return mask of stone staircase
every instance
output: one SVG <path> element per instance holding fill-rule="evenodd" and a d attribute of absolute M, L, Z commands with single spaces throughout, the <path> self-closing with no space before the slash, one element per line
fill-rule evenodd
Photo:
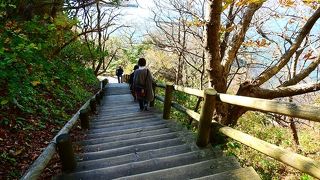
<path fill-rule="evenodd" d="M 98 115 L 94 116 L 91 122 L 91 127 L 85 139 L 82 143 L 85 152 L 79 156 L 76 170 L 71 173 L 58 176 L 57 179 L 160 179 L 255 179 L 260 179 L 252 167 L 242 168 L 235 157 L 225 156 L 219 149 L 215 149 L 210 146 L 206 148 L 198 148 L 195 143 L 195 134 L 189 131 L 181 125 L 171 120 L 163 120 L 158 112 L 152 109 L 150 111 L 138 112 L 138 104 L 134 102 L 126 84 L 108 84 L 106 94 L 100 107 Z"/>

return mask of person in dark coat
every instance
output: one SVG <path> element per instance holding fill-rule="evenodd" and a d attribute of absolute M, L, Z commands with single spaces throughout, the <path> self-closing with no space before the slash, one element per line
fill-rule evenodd
<path fill-rule="evenodd" d="M 153 101 L 154 97 L 153 86 L 153 78 L 151 73 L 150 70 L 145 67 L 146 65 L 146 61 L 144 58 L 140 58 L 138 61 L 139 68 L 134 72 L 133 84 L 137 99 L 138 99 L 139 103 L 140 111 L 147 110 L 149 109 L 147 109 L 149 102 Z"/>
<path fill-rule="evenodd" d="M 135 69 L 136 70 L 140 67 L 137 65 L 135 65 L 133 71 L 130 75 L 129 80 L 129 85 L 131 93 L 134 98 L 134 101 L 136 101 L 136 97 L 135 92 L 133 86 L 133 82 Z"/>
<path fill-rule="evenodd" d="M 121 66 L 119 66 L 116 70 L 116 75 L 118 78 L 118 83 L 122 83 L 122 78 L 123 70 Z"/>

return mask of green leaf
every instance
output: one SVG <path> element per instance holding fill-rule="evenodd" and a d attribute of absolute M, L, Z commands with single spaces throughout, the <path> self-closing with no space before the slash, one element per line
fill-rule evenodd
<path fill-rule="evenodd" d="M 3 100 L 2 100 L 0 104 L 2 105 L 6 105 L 9 101 L 5 99 Z"/>

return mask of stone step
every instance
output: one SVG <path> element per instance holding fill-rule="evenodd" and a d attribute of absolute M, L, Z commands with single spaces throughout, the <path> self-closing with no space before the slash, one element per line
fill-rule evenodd
<path fill-rule="evenodd" d="M 134 153 L 126 154 L 118 156 L 114 156 L 109 158 L 103 158 L 99 159 L 80 162 L 77 163 L 77 168 L 76 172 L 79 171 L 89 170 L 99 168 L 107 167 L 128 163 L 133 162 L 142 161 L 153 158 L 169 156 L 190 152 L 191 149 L 189 145 L 183 144 L 180 145 L 161 148 L 143 151 Z"/>
<path fill-rule="evenodd" d="M 121 125 L 112 127 L 108 127 L 98 128 L 90 129 L 88 132 L 88 134 L 92 134 L 104 132 L 109 132 L 122 130 L 136 128 L 148 126 L 154 126 L 163 124 L 167 123 L 164 121 L 151 121 L 153 122 L 140 123 L 124 125 Z"/>
<path fill-rule="evenodd" d="M 116 116 L 111 117 L 101 116 L 103 115 L 95 117 L 91 120 L 91 124 L 94 125 L 98 125 L 107 123 L 122 122 L 126 122 L 130 120 L 137 120 L 144 119 L 153 118 L 157 117 L 152 114 L 140 114 L 136 113 L 136 114 L 129 116 L 122 117 Z"/>
<path fill-rule="evenodd" d="M 241 168 L 233 170 L 223 172 L 211 175 L 198 178 L 193 179 L 196 180 L 259 180 L 261 179 L 254 169 L 251 167 L 247 167 L 245 168 Z"/>
<path fill-rule="evenodd" d="M 196 178 L 199 177 L 206 176 L 227 171 L 236 169 L 240 168 L 240 166 L 235 157 L 229 157 L 231 156 L 227 157 L 222 157 L 214 159 L 210 159 L 199 162 L 186 164 L 187 165 L 178 166 L 170 168 L 163 169 L 155 171 L 138 174 L 129 176 L 124 176 L 118 179 L 125 180 L 152 179 L 152 180 L 169 179 L 167 180 L 186 179 Z"/>
<path fill-rule="evenodd" d="M 124 111 L 124 109 L 118 109 L 111 111 L 104 109 L 100 108 L 99 111 L 99 113 L 104 114 L 110 116 L 117 116 L 119 114 L 123 113 L 123 111 L 127 112 L 128 113 L 148 113 L 146 112 L 139 112 L 138 109 L 139 111 L 139 107 L 138 105 L 136 106 L 127 107 Z M 109 105 L 102 104 L 104 105 L 104 107 Z"/>
<path fill-rule="evenodd" d="M 147 130 L 135 131 L 131 133 L 116 135 L 109 137 L 111 136 L 104 136 L 96 138 L 87 139 L 81 142 L 82 145 L 91 145 L 103 143 L 119 141 L 132 139 L 142 137 L 144 137 L 156 135 L 165 134 L 173 131 L 168 128 L 160 128 L 162 129 L 158 129 L 154 130 L 155 129 Z"/>
<path fill-rule="evenodd" d="M 121 135 L 127 134 L 136 133 L 147 131 L 150 131 L 158 129 L 168 128 L 168 125 L 164 123 L 164 124 L 155 125 L 151 125 L 142 127 L 127 129 L 115 131 L 111 131 L 107 132 L 107 131 L 100 132 L 88 134 L 86 136 L 86 140 L 93 139 L 104 137 L 109 137 Z"/>
<path fill-rule="evenodd" d="M 117 114 L 115 113 L 120 112 L 127 111 L 129 109 L 136 109 L 140 106 L 138 104 L 122 105 L 124 106 L 114 105 L 111 106 L 113 107 L 107 107 L 112 105 L 110 103 L 110 105 L 106 104 L 104 104 L 104 107 L 106 108 L 101 108 L 99 112 L 100 113 L 107 114 L 105 115 L 113 114 Z"/>
<path fill-rule="evenodd" d="M 92 145 L 88 145 L 84 147 L 84 151 L 87 152 L 93 152 L 107 150 L 124 147 L 134 145 L 142 144 L 160 141 L 177 138 L 177 134 L 174 132 L 169 133 L 164 134 L 149 136 L 145 137 L 141 137 L 132 139 L 117 141 L 104 143 Z"/>
<path fill-rule="evenodd" d="M 138 112 L 134 112 L 122 114 L 118 114 L 117 116 L 113 115 L 111 116 L 107 114 L 102 114 L 104 113 L 99 114 L 96 116 L 94 116 L 92 121 L 96 121 L 95 118 L 103 117 L 103 118 L 112 120 L 113 119 L 117 119 L 128 118 L 136 116 L 146 116 L 151 115 L 153 116 L 154 114 L 146 112 L 143 112 L 143 113 L 136 111 Z"/>
<path fill-rule="evenodd" d="M 109 127 L 122 126 L 131 124 L 144 123 L 149 122 L 162 121 L 162 120 L 156 117 L 152 117 L 150 118 L 140 119 L 134 120 L 136 119 L 127 119 L 127 121 L 123 121 L 117 122 L 118 121 L 109 122 L 107 121 L 103 124 L 93 124 L 92 123 L 91 128 L 104 128 Z"/>
<path fill-rule="evenodd" d="M 76 179 L 112 179 L 120 177 L 149 172 L 183 165 L 200 162 L 204 160 L 205 158 L 208 159 L 211 157 L 207 155 L 207 151 L 195 151 L 193 152 L 189 152 L 177 155 L 158 158 L 151 159 L 144 161 L 136 162 L 115 166 L 104 168 L 102 168 L 74 173 L 67 175 L 71 178 Z"/>
<path fill-rule="evenodd" d="M 148 150 L 156 149 L 173 146 L 180 145 L 184 143 L 178 138 L 173 138 L 175 139 L 164 140 L 156 142 L 128 146 L 114 149 L 101 151 L 95 152 L 87 152 L 89 153 L 84 152 L 80 157 L 80 160 L 90 160 L 109 157 L 118 156 L 126 154 L 135 153 Z"/>

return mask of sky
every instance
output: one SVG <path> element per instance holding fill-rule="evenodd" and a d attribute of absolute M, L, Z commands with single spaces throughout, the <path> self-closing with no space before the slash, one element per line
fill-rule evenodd
<path fill-rule="evenodd" d="M 124 9 L 124 11 L 127 15 L 126 14 L 126 19 L 128 22 L 143 21 L 147 18 L 151 16 L 151 13 L 149 9 L 150 8 L 154 7 L 153 0 L 129 0 L 129 2 L 127 3 L 131 4 L 138 5 L 138 7 L 128 7 Z"/>
<path fill-rule="evenodd" d="M 154 5 L 153 0 L 129 0 L 127 3 L 131 5 L 138 5 L 138 7 L 123 7 L 123 11 L 122 9 L 123 14 L 125 14 L 122 19 L 123 23 L 127 25 L 132 26 L 136 31 L 136 36 L 139 37 L 143 36 L 143 35 L 149 27 L 149 25 L 153 22 L 149 21 L 152 16 L 152 12 L 151 14 L 150 8 L 154 7 Z"/>

